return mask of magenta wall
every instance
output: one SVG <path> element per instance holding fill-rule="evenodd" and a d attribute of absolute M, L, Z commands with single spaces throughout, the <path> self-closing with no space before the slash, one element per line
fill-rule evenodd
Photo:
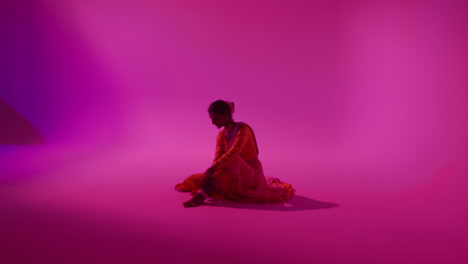
<path fill-rule="evenodd" d="M 10 0 L 0 2 L 2 64 L 0 99 L 41 133 L 46 145 L 72 145 L 101 147 L 116 146 L 153 152 L 170 160 L 211 159 L 216 129 L 211 125 L 206 109 L 213 100 L 224 99 L 237 103 L 235 119 L 251 124 L 257 134 L 262 158 L 271 161 L 287 158 L 308 161 L 323 167 L 352 167 L 368 176 L 367 181 L 384 188 L 422 182 L 447 169 L 460 172 L 466 159 L 467 109 L 467 7 L 463 1 L 139 1 Z M 1 126 L 5 130 L 19 118 L 10 116 Z M 1 155 L 7 155 L 15 147 L 4 143 Z M 374 169 L 387 170 L 389 174 L 371 174 Z"/>

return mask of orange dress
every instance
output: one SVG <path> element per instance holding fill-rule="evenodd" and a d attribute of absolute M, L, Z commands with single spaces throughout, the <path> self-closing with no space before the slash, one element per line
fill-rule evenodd
<path fill-rule="evenodd" d="M 250 126 L 245 123 L 238 122 L 230 134 L 226 133 L 224 128 L 217 134 L 215 156 L 212 166 L 216 169 L 213 176 L 216 188 L 212 197 L 215 199 L 225 199 L 239 202 L 250 203 L 279 203 L 284 202 L 290 199 L 294 196 L 295 191 L 290 184 L 281 182 L 278 178 L 269 177 L 265 177 L 261 163 L 258 159 L 258 148 L 254 133 Z M 196 193 L 200 190 L 204 173 L 197 173 L 188 177 L 181 183 L 174 186 L 177 191 Z"/>

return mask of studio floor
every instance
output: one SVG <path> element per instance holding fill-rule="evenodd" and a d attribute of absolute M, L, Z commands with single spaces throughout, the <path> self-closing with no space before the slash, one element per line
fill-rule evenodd
<path fill-rule="evenodd" d="M 126 149 L 90 150 L 29 148 L 2 153 L 2 181 L 0 187 L 0 264 L 47 263 L 87 263 L 205 263 L 271 263 L 379 263 L 438 263 L 457 264 L 468 263 L 468 216 L 465 189 L 467 180 L 460 172 L 451 168 L 443 168 L 424 184 L 400 185 L 387 183 L 385 187 L 357 174 L 363 171 L 343 164 L 324 166 L 325 162 L 307 163 L 284 159 L 280 162 L 269 160 L 263 161 L 266 174 L 277 177 L 292 184 L 296 191 L 296 197 L 284 204 L 254 205 L 226 202 L 211 202 L 196 208 L 183 208 L 182 203 L 190 198 L 189 194 L 176 192 L 172 187 L 191 173 L 202 172 L 206 164 L 185 157 L 178 160 L 167 156 L 165 160 L 150 152 L 142 153 Z M 384 168 L 375 168 L 367 173 L 390 173 Z"/>

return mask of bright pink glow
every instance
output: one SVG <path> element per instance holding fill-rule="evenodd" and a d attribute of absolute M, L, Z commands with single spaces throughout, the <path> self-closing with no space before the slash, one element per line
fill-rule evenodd
<path fill-rule="evenodd" d="M 0 103 L 1 133 L 0 143 L 11 144 L 0 146 L 0 211 L 5 212 L 0 219 L 0 263 L 85 263 L 161 263 L 165 262 L 202 263 L 269 263 L 441 263 L 460 264 L 468 262 L 467 238 L 468 112 L 468 64 L 467 5 L 462 1 L 209 1 L 9 0 L 0 2 L 2 70 L 0 74 Z M 211 162 L 217 130 L 209 121 L 207 106 L 217 98 L 236 102 L 235 119 L 250 124 L 256 134 L 265 173 L 292 184 L 298 195 L 290 204 L 270 206 L 228 204 L 220 207 L 182 208 L 181 203 L 190 197 L 173 191 L 173 186 L 190 174 L 204 171 Z M 47 142 L 43 145 L 17 146 L 20 135 L 27 135 L 24 123 L 33 126 Z"/>

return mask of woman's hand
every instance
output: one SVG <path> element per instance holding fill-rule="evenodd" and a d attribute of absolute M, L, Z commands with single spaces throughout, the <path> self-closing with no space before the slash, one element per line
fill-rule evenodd
<path fill-rule="evenodd" d="M 215 171 L 214 167 L 210 167 L 210 168 L 206 170 L 205 174 L 202 179 L 201 184 L 201 189 L 209 196 L 216 190 L 215 181 L 215 180 L 213 176 Z"/>
<path fill-rule="evenodd" d="M 214 175 L 215 169 L 214 167 L 211 167 L 207 169 L 205 173 L 205 177 L 210 178 Z"/>

